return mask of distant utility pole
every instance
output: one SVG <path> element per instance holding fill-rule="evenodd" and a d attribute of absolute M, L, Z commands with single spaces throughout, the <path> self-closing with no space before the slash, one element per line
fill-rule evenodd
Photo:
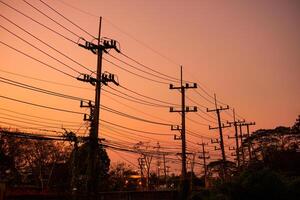
<path fill-rule="evenodd" d="M 143 181 L 144 175 L 143 171 L 144 173 L 145 163 L 145 158 L 141 156 L 141 157 L 138 158 L 138 162 L 140 169 L 140 177 L 141 175 L 140 180 L 140 185 L 142 189 L 143 187 Z"/>
<path fill-rule="evenodd" d="M 244 147 L 243 140 L 244 136 L 242 130 L 242 126 L 243 126 L 241 123 L 237 126 L 239 126 L 240 133 L 239 138 L 240 138 L 241 148 L 240 146 L 241 150 L 242 158 L 243 166 L 245 164 L 245 160 Z"/>
<path fill-rule="evenodd" d="M 195 158 L 196 154 L 194 153 L 192 153 L 192 157 L 190 163 L 191 161 L 190 165 L 191 167 L 191 171 L 190 186 L 192 192 L 193 189 L 193 180 L 194 172 Z"/>
<path fill-rule="evenodd" d="M 166 164 L 165 153 L 163 153 L 163 164 L 164 176 L 166 187 L 167 185 L 167 168 Z"/>
<path fill-rule="evenodd" d="M 236 155 L 235 153 L 237 162 L 238 169 L 240 166 L 240 157 L 239 148 L 239 144 L 238 137 L 239 139 L 238 131 L 238 127 L 237 129 L 238 124 L 242 123 L 243 122 L 245 121 L 243 120 L 244 121 L 237 120 L 239 121 L 236 121 L 235 110 L 233 107 L 233 121 L 231 122 L 226 122 L 229 124 L 234 126 L 235 130 L 235 136 L 233 137 L 229 137 L 231 136 L 227 137 L 230 139 L 234 138 L 235 139 L 236 147 L 235 145 Z"/>
<path fill-rule="evenodd" d="M 157 163 L 156 161 L 157 169 L 157 177 L 158 177 L 157 179 L 157 184 L 156 182 L 157 189 L 160 185 L 160 179 L 161 163 L 161 158 L 158 156 L 156 159 Z M 157 146 L 153 148 L 156 149 L 157 149 L 157 155 L 161 155 L 160 150 L 160 146 L 159 142 L 157 142 Z"/>
<path fill-rule="evenodd" d="M 222 168 L 223 172 L 222 176 L 223 181 L 225 180 L 226 172 L 226 158 L 224 146 L 223 135 L 222 129 L 225 128 L 230 127 L 230 125 L 228 126 L 224 125 L 221 121 L 220 111 L 229 109 L 229 108 L 228 104 L 224 109 L 222 106 L 218 107 L 217 102 L 216 94 L 214 94 L 215 104 L 215 109 L 211 109 L 211 110 L 207 108 L 207 112 L 215 112 L 217 113 L 218 123 L 218 127 L 213 127 L 209 126 L 209 129 L 219 129 L 220 139 L 220 148 L 222 153 L 223 169 Z"/>
<path fill-rule="evenodd" d="M 247 142 L 248 140 L 247 145 L 249 157 L 249 161 L 253 160 L 252 159 L 251 146 L 251 144 L 249 138 L 250 137 L 250 133 L 249 126 L 253 125 L 257 125 L 256 124 L 255 122 L 249 122 L 245 123 L 242 123 L 241 126 L 246 126 L 247 130 L 247 134 L 246 138 L 247 136 Z"/>
<path fill-rule="evenodd" d="M 181 140 L 182 142 L 182 171 L 181 175 L 182 181 L 186 184 L 183 184 L 183 190 L 188 190 L 187 176 L 186 161 L 186 134 L 185 136 L 186 131 L 185 116 L 186 112 L 197 112 L 197 107 L 195 106 L 191 108 L 191 107 L 185 105 L 185 90 L 195 88 L 197 88 L 197 84 L 193 82 L 193 86 L 188 83 L 187 82 L 184 86 L 183 83 L 183 78 L 182 65 L 181 68 L 181 76 L 180 81 L 181 79 L 181 85 L 177 87 L 174 87 L 173 84 L 170 84 L 170 89 L 180 90 L 181 94 L 181 110 L 176 110 L 172 107 L 170 108 L 170 112 L 180 112 L 181 114 L 181 127 L 177 126 L 173 126 L 172 125 L 171 130 L 179 130 L 181 134 L 178 138 L 175 134 L 174 139 L 177 140 Z"/>
<path fill-rule="evenodd" d="M 106 73 L 102 74 L 102 59 L 103 51 L 107 53 L 107 49 L 114 49 L 118 52 L 120 52 L 116 45 L 116 41 L 114 40 L 101 39 L 101 27 L 102 17 L 100 17 L 99 26 L 99 31 L 97 40 L 97 44 L 89 42 L 82 38 L 79 38 L 85 41 L 85 44 L 78 43 L 79 46 L 91 51 L 95 54 L 97 54 L 97 67 L 96 78 L 92 77 L 92 75 L 84 74 L 82 73 L 83 77 L 78 77 L 77 79 L 84 82 L 88 82 L 95 86 L 95 102 L 94 106 L 90 101 L 87 106 L 81 101 L 81 107 L 90 107 L 90 116 L 87 118 L 85 114 L 84 120 L 91 121 L 91 125 L 89 137 L 88 160 L 86 183 L 86 192 L 91 193 L 95 192 L 97 188 L 97 184 L 98 182 L 97 177 L 97 173 L 96 162 L 98 150 L 98 140 L 99 124 L 100 104 L 101 84 L 107 85 L 109 81 L 118 85 L 114 78 L 114 74 L 108 74 Z"/>
<path fill-rule="evenodd" d="M 200 154 L 199 159 L 203 159 L 204 176 L 204 181 L 206 185 L 207 174 L 207 170 L 206 159 L 208 159 L 211 157 L 208 155 L 206 155 L 210 153 L 206 151 L 205 150 L 205 146 L 209 144 L 203 142 L 203 141 L 202 139 L 202 143 L 199 144 L 202 146 L 202 151 L 200 151 Z"/>

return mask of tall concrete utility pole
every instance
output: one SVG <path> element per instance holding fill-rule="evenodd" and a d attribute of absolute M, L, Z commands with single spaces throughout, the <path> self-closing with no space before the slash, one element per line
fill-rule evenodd
<path fill-rule="evenodd" d="M 243 139 L 244 137 L 242 129 L 242 125 L 240 122 L 239 126 L 240 134 L 239 136 L 241 145 L 240 149 L 241 148 L 242 160 L 243 166 L 245 163 L 245 159 L 244 148 Z"/>
<path fill-rule="evenodd" d="M 230 127 L 230 125 L 228 126 L 224 125 L 221 121 L 220 111 L 229 109 L 229 108 L 228 104 L 225 108 L 221 106 L 219 107 L 218 108 L 216 94 L 214 94 L 215 104 L 215 109 L 211 109 L 211 110 L 207 108 L 207 112 L 216 112 L 218 121 L 218 127 L 213 127 L 213 128 L 209 126 L 209 129 L 219 129 L 220 139 L 220 147 L 222 154 L 222 160 L 223 164 L 222 168 L 223 172 L 222 173 L 222 178 L 224 182 L 226 175 L 226 158 L 224 145 L 223 134 L 222 129 L 225 128 Z"/>
<path fill-rule="evenodd" d="M 174 87 L 173 84 L 170 84 L 170 89 L 180 90 L 181 94 L 181 110 L 176 110 L 172 107 L 170 108 L 170 112 L 180 112 L 181 114 L 181 127 L 177 126 L 173 126 L 172 125 L 171 130 L 179 130 L 181 134 L 180 133 L 180 137 L 174 136 L 175 141 L 176 140 L 181 140 L 182 142 L 182 151 L 181 155 L 182 159 L 182 167 L 181 178 L 183 185 L 182 184 L 183 188 L 182 187 L 183 193 L 183 197 L 187 192 L 189 187 L 188 186 L 187 174 L 186 163 L 186 137 L 185 132 L 186 134 L 186 129 L 185 116 L 186 112 L 197 112 L 197 107 L 195 106 L 191 108 L 191 107 L 185 105 L 185 90 L 195 88 L 197 88 L 197 84 L 195 83 L 194 82 L 191 86 L 188 82 L 184 86 L 183 83 L 183 78 L 182 65 L 181 67 L 181 76 L 180 81 L 181 79 L 181 85 L 177 87 Z"/>
<path fill-rule="evenodd" d="M 95 94 L 95 103 L 94 112 L 90 114 L 94 114 L 93 119 L 91 123 L 90 138 L 89 144 L 87 174 L 87 191 L 90 192 L 95 192 L 96 190 L 95 186 L 96 187 L 98 180 L 97 181 L 97 176 L 94 174 L 96 170 L 96 162 L 98 150 L 98 137 L 99 123 L 100 105 L 101 83 L 100 81 L 96 81 Z M 97 54 L 97 65 L 96 80 L 101 80 L 102 68 L 102 54 L 103 54 L 102 50 L 98 49 Z M 99 29 L 98 36 L 97 45 L 100 46 L 101 34 L 101 29 L 102 17 L 100 17 L 99 24 Z"/>
<path fill-rule="evenodd" d="M 199 158 L 202 159 L 203 159 L 204 176 L 204 180 L 206 184 L 207 174 L 207 170 L 206 159 L 208 159 L 211 157 L 208 155 L 206 155 L 210 153 L 206 151 L 205 150 L 205 146 L 209 144 L 203 142 L 203 139 L 201 144 L 200 142 L 200 144 L 202 147 L 202 151 L 200 151 L 200 155 Z"/>
<path fill-rule="evenodd" d="M 233 138 L 235 139 L 236 147 L 235 145 L 236 155 L 238 169 L 240 166 L 240 157 L 239 148 L 239 144 L 238 137 L 239 139 L 238 130 L 238 124 L 242 123 L 245 121 L 243 120 L 244 121 L 237 120 L 236 122 L 235 110 L 233 107 L 233 121 L 231 122 L 226 122 L 229 124 L 234 126 L 235 130 L 235 136 Z M 230 139 L 233 137 L 227 137 Z"/>
<path fill-rule="evenodd" d="M 84 105 L 84 102 L 81 102 L 81 107 L 90 107 L 90 113 L 89 117 L 84 116 L 84 120 L 87 120 L 91 122 L 90 126 L 91 126 L 90 130 L 88 148 L 88 159 L 86 175 L 86 181 L 85 190 L 89 193 L 93 193 L 97 191 L 98 176 L 96 163 L 97 159 L 97 155 L 99 151 L 98 135 L 99 131 L 100 102 L 101 92 L 101 84 L 107 85 L 109 81 L 112 82 L 118 86 L 118 82 L 114 79 L 114 74 L 106 73 L 102 74 L 102 59 L 103 51 L 107 53 L 107 49 L 115 49 L 119 54 L 120 52 L 116 45 L 118 43 L 114 40 L 110 39 L 101 39 L 101 29 L 102 17 L 100 17 L 99 24 L 99 31 L 98 33 L 97 44 L 92 43 L 87 41 L 83 38 L 79 38 L 85 42 L 85 44 L 78 43 L 79 46 L 91 51 L 95 54 L 97 54 L 97 68 L 96 77 L 93 77 L 93 75 L 84 74 L 76 79 L 85 82 L 87 82 L 95 86 L 95 100 L 94 105 L 89 101 L 88 105 Z"/>
<path fill-rule="evenodd" d="M 247 130 L 247 135 L 246 135 L 248 143 L 247 141 L 247 145 L 249 157 L 249 161 L 251 161 L 252 157 L 251 148 L 251 144 L 249 140 L 250 134 L 249 126 L 256 125 L 256 123 L 254 122 L 245 122 L 247 123 L 242 123 L 241 126 L 246 126 Z"/>

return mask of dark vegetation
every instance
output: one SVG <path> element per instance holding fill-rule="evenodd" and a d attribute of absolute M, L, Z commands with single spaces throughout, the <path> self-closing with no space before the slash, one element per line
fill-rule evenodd
<path fill-rule="evenodd" d="M 265 199 L 281 200 L 285 199 L 294 200 L 299 199 L 300 195 L 300 126 L 300 116 L 292 128 L 280 126 L 274 129 L 265 130 L 265 129 L 255 131 L 248 140 L 244 140 L 244 146 L 251 144 L 252 154 L 251 160 L 247 157 L 248 160 L 242 165 L 240 169 L 236 169 L 235 165 L 227 166 L 230 168 L 229 173 L 229 177 L 225 182 L 221 182 L 219 178 L 211 178 L 212 184 L 210 188 L 197 193 L 194 193 L 192 199 L 217 200 L 254 200 Z M 208 165 L 212 173 L 219 173 L 218 167 L 222 164 L 215 162 Z"/>
<path fill-rule="evenodd" d="M 235 163 L 228 161 L 226 164 L 226 178 L 223 182 L 220 177 L 223 162 L 219 161 L 212 162 L 208 164 L 208 170 L 206 182 L 206 188 L 204 188 L 204 177 L 197 177 L 189 172 L 188 177 L 193 177 L 193 188 L 198 189 L 190 193 L 190 199 L 220 200 L 281 199 L 299 199 L 300 193 L 300 116 L 292 127 L 284 127 L 280 126 L 274 129 L 263 129 L 255 131 L 249 138 L 244 140 L 241 148 L 245 148 L 245 162 L 238 168 Z M 13 133 L 15 131 L 2 129 L 0 137 L 0 181 L 5 183 L 11 187 L 33 188 L 42 191 L 53 191 L 57 192 L 74 191 L 83 191 L 85 186 L 85 173 L 87 165 L 87 151 L 88 145 L 85 143 L 75 148 L 73 143 L 12 137 L 6 134 L 1 134 L 4 132 L 9 132 Z M 138 191 L 145 190 L 145 179 L 138 178 L 139 172 L 124 163 L 111 164 L 104 147 L 99 146 L 97 167 L 98 171 L 98 191 Z M 167 177 L 167 179 L 158 177 L 155 173 L 150 173 L 149 190 L 160 190 L 164 189 L 175 190 L 180 186 L 180 178 L 173 174 Z M 249 144 L 251 147 L 251 157 L 247 149 Z M 73 174 L 75 174 L 75 180 Z"/>

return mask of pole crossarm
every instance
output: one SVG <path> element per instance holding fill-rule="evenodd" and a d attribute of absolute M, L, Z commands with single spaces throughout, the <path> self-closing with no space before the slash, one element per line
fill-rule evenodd
<path fill-rule="evenodd" d="M 218 143 L 219 143 L 219 139 L 211 139 L 211 144 Z"/>
<path fill-rule="evenodd" d="M 232 126 L 230 125 L 221 124 L 223 125 L 216 127 L 211 127 L 209 124 L 209 130 L 217 129 L 222 128 L 227 128 Z"/>
<path fill-rule="evenodd" d="M 208 109 L 207 107 L 207 112 L 213 112 L 225 110 L 229 109 L 229 108 L 228 104 L 226 107 L 219 106 L 221 107 L 214 109 Z"/>
<path fill-rule="evenodd" d="M 197 112 L 197 106 L 187 106 L 184 108 L 184 112 Z M 183 109 L 179 109 L 177 111 L 174 107 L 170 107 L 170 112 L 180 112 L 181 114 L 182 110 Z"/>
<path fill-rule="evenodd" d="M 79 38 L 84 41 L 86 42 L 83 44 L 79 43 L 79 41 L 78 40 L 78 45 L 83 48 L 89 50 L 93 53 L 96 54 L 100 51 L 105 51 L 103 52 L 108 53 L 107 49 L 112 49 L 117 50 L 115 51 L 119 53 L 121 52 L 117 46 L 117 41 L 112 39 L 104 38 L 102 39 L 100 43 L 96 44 L 93 43 L 85 40 L 84 38 Z"/>

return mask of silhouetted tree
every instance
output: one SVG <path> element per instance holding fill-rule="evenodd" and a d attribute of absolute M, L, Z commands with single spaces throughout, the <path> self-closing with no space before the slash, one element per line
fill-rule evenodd
<path fill-rule="evenodd" d="M 109 173 L 109 190 L 116 191 L 132 190 L 136 190 L 138 186 L 138 183 L 139 179 L 137 178 L 133 178 L 133 177 L 138 175 L 138 172 L 134 171 L 131 167 L 122 162 L 123 163 L 118 163 L 112 166 Z"/>
<path fill-rule="evenodd" d="M 89 147 L 87 142 L 78 147 L 76 159 L 78 159 L 78 162 L 73 162 L 74 156 L 71 156 L 75 152 L 73 151 L 72 153 L 70 157 L 69 163 L 73 163 L 77 165 L 75 166 L 69 166 L 72 167 L 76 167 L 77 171 L 77 175 L 78 177 L 76 180 L 76 184 L 73 185 L 76 186 L 76 190 L 83 191 L 85 187 L 86 179 L 86 175 L 88 163 L 88 151 Z M 98 180 L 97 185 L 98 191 L 100 191 L 107 190 L 109 186 L 108 185 L 108 175 L 110 163 L 110 160 L 104 147 L 100 144 L 99 145 L 98 152 L 96 158 L 96 171 L 94 175 L 96 176 L 96 180 Z M 70 173 L 71 175 L 71 170 Z"/>

